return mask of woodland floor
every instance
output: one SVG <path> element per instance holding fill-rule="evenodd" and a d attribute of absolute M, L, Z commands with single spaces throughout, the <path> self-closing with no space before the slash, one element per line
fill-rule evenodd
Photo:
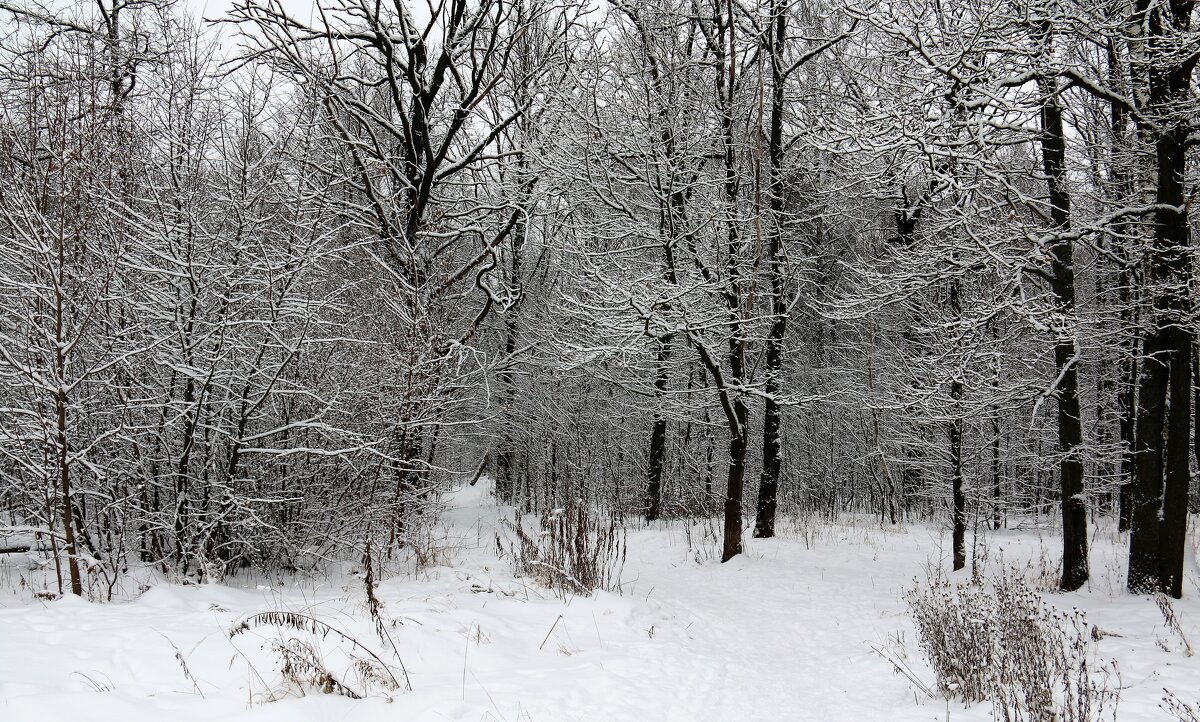
<path fill-rule="evenodd" d="M 990 705 L 965 706 L 926 696 L 884 657 L 900 660 L 929 688 L 934 685 L 905 609 L 904 592 L 947 556 L 942 532 L 925 527 L 882 529 L 871 521 L 784 523 L 780 539 L 748 541 L 748 553 L 727 564 L 717 564 L 711 530 L 678 522 L 629 532 L 621 593 L 561 596 L 517 577 L 497 553 L 497 511 L 482 485 L 454 492 L 434 543 L 440 565 L 396 575 L 377 585 L 384 620 L 411 680 L 412 691 L 394 691 L 358 678 L 353 669 L 354 646 L 338 637 L 260 626 L 231 638 L 228 630 L 250 614 L 281 609 L 312 615 L 361 642 L 400 672 L 390 647 L 373 629 L 362 581 L 346 569 L 324 576 L 278 580 L 233 580 L 227 585 L 181 586 L 160 583 L 129 602 L 95 604 L 69 598 L 45 603 L 30 596 L 45 579 L 9 558 L 0 572 L 0 719 L 8 722 L 186 720 L 376 720 L 564 721 L 991 720 Z M 1107 635 L 1097 644 L 1100 659 L 1117 659 L 1121 687 L 1118 720 L 1174 720 L 1159 704 L 1165 687 L 1191 702 L 1200 700 L 1200 658 L 1186 656 L 1180 636 L 1167 628 L 1154 600 L 1122 592 L 1124 546 L 1116 533 L 1095 532 L 1091 585 L 1078 593 L 1046 595 L 1059 608 L 1080 607 Z M 1015 565 L 1033 581 L 1053 575 L 1055 535 L 1031 526 L 980 536 L 981 562 L 991 571 Z M 324 664 L 351 687 L 369 693 L 361 700 L 285 684 L 275 646 L 295 636 L 318 650 Z M 1174 604 L 1186 638 L 1200 644 L 1200 573 L 1190 552 L 1185 599 Z"/>

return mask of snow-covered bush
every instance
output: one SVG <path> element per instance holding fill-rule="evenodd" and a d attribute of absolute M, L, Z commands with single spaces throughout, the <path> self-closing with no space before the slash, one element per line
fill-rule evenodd
<path fill-rule="evenodd" d="M 976 584 L 953 584 L 942 578 L 910 590 L 907 601 L 919 634 L 920 644 L 935 672 L 942 693 L 970 704 L 990 700 L 994 705 L 996 719 L 1008 722 L 1087 722 L 1115 718 L 1118 696 L 1108 683 L 1114 667 L 1095 661 L 1094 643 L 1102 635 L 1079 610 L 1061 611 L 1046 602 L 1016 573 L 996 577 L 990 587 Z"/>

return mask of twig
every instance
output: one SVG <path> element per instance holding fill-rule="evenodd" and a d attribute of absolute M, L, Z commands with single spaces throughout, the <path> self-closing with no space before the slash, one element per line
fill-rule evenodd
<path fill-rule="evenodd" d="M 539 646 L 539 651 L 542 650 L 545 644 L 553 632 L 559 621 L 563 621 L 563 615 L 559 615 L 553 624 L 545 637 L 542 642 Z"/>

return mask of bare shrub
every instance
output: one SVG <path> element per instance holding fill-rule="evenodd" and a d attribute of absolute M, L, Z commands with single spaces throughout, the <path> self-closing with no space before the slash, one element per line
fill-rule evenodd
<path fill-rule="evenodd" d="M 1094 663 L 1094 639 L 1099 636 L 1079 610 L 1064 612 L 1046 603 L 1017 573 L 996 578 L 990 588 L 975 584 L 956 584 L 940 579 L 912 589 L 907 600 L 919 634 L 920 644 L 936 674 L 941 693 L 970 704 L 991 700 L 997 719 L 1012 722 L 1091 722 L 1115 718 L 1118 696 L 1108 682 L 1116 666 Z"/>
<path fill-rule="evenodd" d="M 1194 655 L 1194 651 L 1185 635 L 1178 617 L 1170 600 L 1166 595 L 1160 593 L 1155 596 L 1156 603 L 1162 615 L 1167 628 L 1181 640 L 1182 644 L 1182 650 L 1186 657 L 1190 657 Z"/>
<path fill-rule="evenodd" d="M 369 534 L 366 538 L 364 555 L 362 560 L 365 571 L 363 579 L 366 595 L 366 605 L 372 621 L 374 630 L 380 641 L 387 644 L 391 649 L 395 658 L 399 664 L 404 677 L 407 691 L 411 691 L 411 684 L 409 676 L 394 639 L 388 630 L 382 612 L 383 604 L 374 591 L 376 585 L 374 571 L 375 562 L 373 558 L 371 539 Z"/>
<path fill-rule="evenodd" d="M 564 592 L 587 594 L 599 589 L 619 592 L 620 578 L 626 555 L 626 536 L 624 527 L 615 515 L 602 517 L 582 506 L 573 504 L 544 514 L 540 521 L 540 530 L 533 537 L 525 530 L 519 515 L 508 525 L 517 539 L 509 545 L 508 551 L 517 574 L 532 577 L 547 587 Z M 498 547 L 503 551 L 504 544 L 497 538 Z"/>
<path fill-rule="evenodd" d="M 1161 706 L 1175 717 L 1180 722 L 1200 722 L 1200 704 L 1195 705 L 1189 704 L 1183 701 L 1172 691 L 1164 689 L 1164 695 L 1162 701 Z"/>
<path fill-rule="evenodd" d="M 687 549 L 697 563 L 719 559 L 721 555 L 721 530 L 716 519 L 711 517 L 684 520 L 684 530 Z"/>
<path fill-rule="evenodd" d="M 364 698 L 376 689 L 385 693 L 403 689 L 412 690 L 405 671 L 401 673 L 405 680 L 403 684 L 393 670 L 381 657 L 354 637 L 316 618 L 296 612 L 278 611 L 254 614 L 233 626 L 228 633 L 231 638 L 258 628 L 273 627 L 281 630 L 280 637 L 271 641 L 271 647 L 281 661 L 280 673 L 289 687 L 302 694 L 313 688 L 327 694 L 337 694 L 356 699 Z M 331 636 L 347 645 L 343 649 L 349 660 L 349 670 L 339 673 L 330 668 L 322 654 L 319 641 Z M 286 630 L 307 634 L 311 639 L 302 639 Z"/>

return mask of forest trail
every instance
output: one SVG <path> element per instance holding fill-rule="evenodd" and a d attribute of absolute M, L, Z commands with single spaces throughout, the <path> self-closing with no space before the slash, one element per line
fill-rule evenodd
<path fill-rule="evenodd" d="M 604 664 L 601 674 L 580 681 L 579 695 L 589 697 L 589 706 L 569 713 L 547 710 L 552 720 L 663 720 L 674 722 L 741 720 L 944 720 L 944 704 L 922 699 L 872 648 L 896 639 L 913 639 L 902 593 L 940 553 L 938 538 L 921 529 L 888 531 L 868 520 L 862 525 L 827 525 L 795 530 L 770 540 L 747 540 L 747 553 L 725 564 L 717 563 L 717 537 L 698 526 L 690 536 L 677 523 L 629 531 L 627 560 L 622 574 L 624 597 L 636 605 L 621 641 L 603 648 L 611 656 L 615 646 L 626 652 L 617 664 Z M 448 515 L 460 526 L 494 528 L 485 495 L 477 505 L 467 494 Z"/>
<path fill-rule="evenodd" d="M 662 562 L 663 554 L 640 562 L 641 571 L 658 585 L 649 597 L 676 614 L 692 635 L 676 668 L 690 670 L 685 678 L 670 686 L 676 696 L 662 718 L 682 722 L 687 720 L 874 719 L 936 719 L 932 711 L 913 705 L 912 686 L 892 673 L 891 666 L 871 650 L 873 645 L 908 634 L 909 624 L 901 596 L 903 587 L 912 583 L 911 549 L 906 550 L 907 560 L 893 559 L 880 547 L 864 547 L 865 539 L 853 540 L 855 530 L 831 530 L 831 538 L 809 549 L 796 539 L 751 540 L 748 553 L 725 564 L 674 564 Z M 876 563 L 863 566 L 861 556 L 872 556 Z M 832 544 L 853 545 L 835 552 Z"/>

